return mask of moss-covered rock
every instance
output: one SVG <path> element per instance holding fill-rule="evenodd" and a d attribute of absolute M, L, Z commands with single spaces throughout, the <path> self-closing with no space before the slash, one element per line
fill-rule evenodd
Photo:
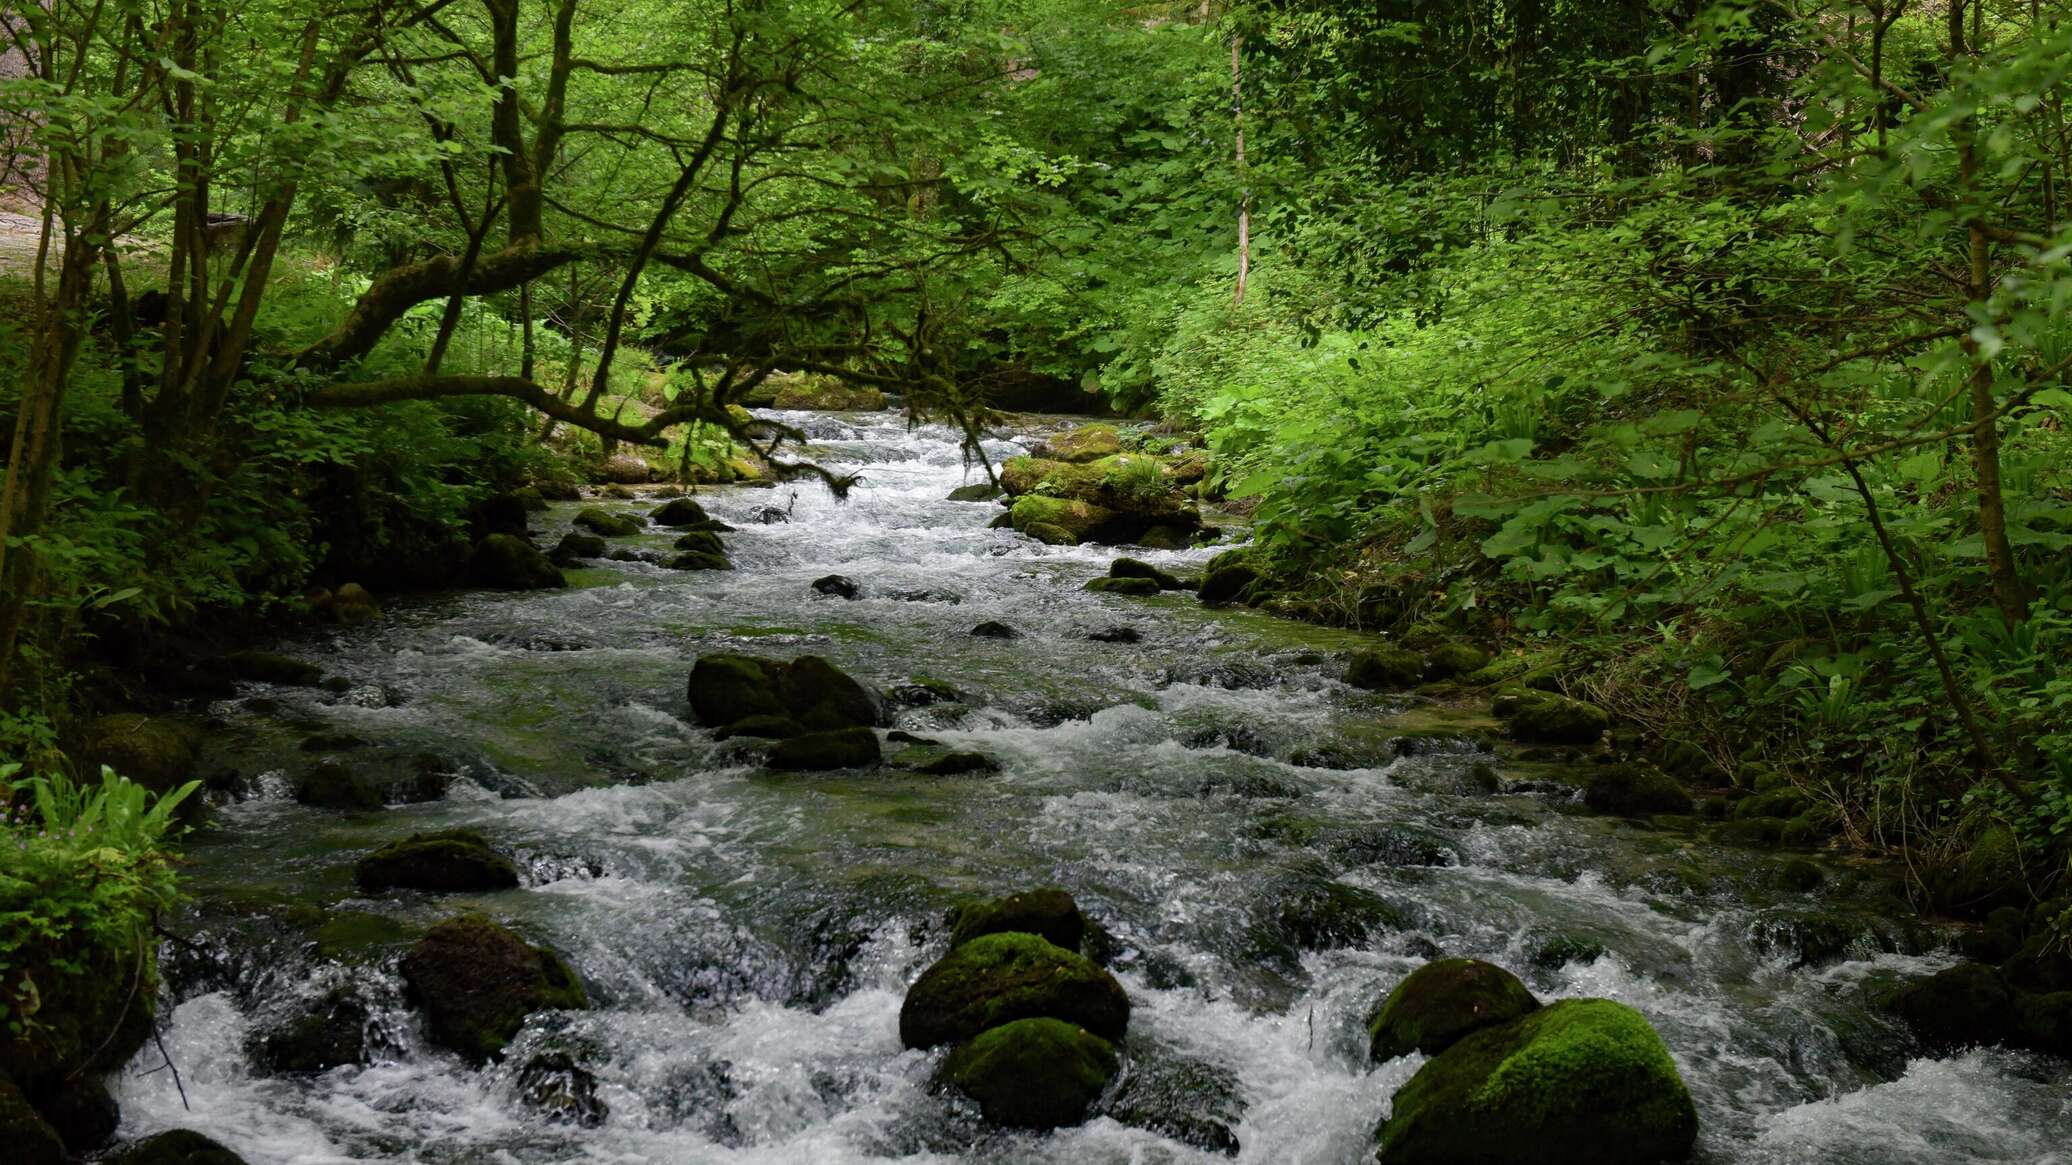
<path fill-rule="evenodd" d="M 695 550 L 678 553 L 663 560 L 663 565 L 670 569 L 685 571 L 729 571 L 734 569 L 733 564 L 724 554 L 707 551 Z"/>
<path fill-rule="evenodd" d="M 1148 563 L 1132 557 L 1120 557 L 1110 562 L 1109 577 L 1116 579 L 1142 579 L 1152 581 L 1158 590 L 1184 590 L 1189 588 L 1181 579 Z"/>
<path fill-rule="evenodd" d="M 693 530 L 680 535 L 672 544 L 674 549 L 684 552 L 715 556 L 722 559 L 726 558 L 726 550 L 723 541 L 716 532 L 705 530 Z"/>
<path fill-rule="evenodd" d="M 381 808 L 385 803 L 385 798 L 375 782 L 341 761 L 326 759 L 316 763 L 300 776 L 295 787 L 296 800 L 301 804 L 331 808 L 368 811 Z"/>
<path fill-rule="evenodd" d="M 830 771 L 839 769 L 875 767 L 882 762 L 882 749 L 877 735 L 869 728 L 854 727 L 829 731 L 808 732 L 782 740 L 770 751 L 765 763 L 769 768 L 781 771 Z"/>
<path fill-rule="evenodd" d="M 174 718 L 130 713 L 118 713 L 95 718 L 85 725 L 79 757 L 84 771 L 91 773 L 103 765 L 156 792 L 166 792 L 193 778 L 202 735 L 198 729 Z"/>
<path fill-rule="evenodd" d="M 1114 594 L 1131 597 L 1156 597 L 1162 590 L 1156 581 L 1147 578 L 1135 577 L 1111 577 L 1105 576 L 1092 579 L 1085 583 L 1083 589 L 1090 592 Z"/>
<path fill-rule="evenodd" d="M 1477 673 L 1488 665 L 1492 658 L 1489 652 L 1469 644 L 1458 642 L 1443 642 L 1428 650 L 1424 663 L 1424 678 L 1434 681 L 1445 680 Z"/>
<path fill-rule="evenodd" d="M 1440 959 L 1420 967 L 1396 986 L 1369 1021 L 1370 1054 L 1377 1063 L 1416 1051 L 1429 1056 L 1437 1055 L 1472 1033 L 1517 1020 L 1540 1008 L 1539 1002 L 1516 976 L 1490 963 L 1465 958 Z"/>
<path fill-rule="evenodd" d="M 951 946 L 955 947 L 989 934 L 1016 932 L 1035 934 L 1068 951 L 1079 951 L 1085 931 L 1085 918 L 1070 893 L 1058 887 L 1044 887 L 985 902 L 961 905 L 952 912 Z"/>
<path fill-rule="evenodd" d="M 1128 1023 L 1130 1003 L 1115 977 L 1082 956 L 1033 934 L 1013 932 L 980 936 L 954 948 L 920 975 L 906 996 L 900 1014 L 900 1035 L 907 1048 L 922 1048 L 969 1040 L 985 1030 L 1020 1019 L 1048 1017 L 1076 1024 L 1107 1040 L 1120 1039 Z"/>
<path fill-rule="evenodd" d="M 1424 676 L 1424 658 L 1419 652 L 1394 645 L 1382 645 L 1357 651 L 1349 660 L 1344 678 L 1349 685 L 1367 690 L 1398 691 L 1414 687 Z"/>
<path fill-rule="evenodd" d="M 774 407 L 789 410 L 816 411 L 883 411 L 888 405 L 888 397 L 879 389 L 861 386 L 851 386 L 833 378 L 802 377 L 780 386 L 774 398 Z"/>
<path fill-rule="evenodd" d="M 950 492 L 945 500 L 961 502 L 981 502 L 990 501 L 1000 496 L 1002 492 L 1000 487 L 991 482 L 979 482 L 958 487 Z"/>
<path fill-rule="evenodd" d="M 782 740 L 805 734 L 805 728 L 790 716 L 761 714 L 742 718 L 718 730 L 716 734 L 717 738 L 747 737 L 765 739 Z"/>
<path fill-rule="evenodd" d="M 2072 990 L 2043 994 L 2018 994 L 2016 998 L 2016 1040 L 2021 1045 L 2053 1056 L 2072 1057 Z"/>
<path fill-rule="evenodd" d="M 1698 1124 L 1693 1103 L 1661 1039 L 1638 1012 L 1609 1000 L 1568 1000 L 1545 1007 L 1513 1023 L 1476 1032 L 1427 1062 L 1394 1096 L 1391 1115 L 1383 1127 L 1379 1160 L 1386 1165 L 1648 1165 L 1685 1160 L 1695 1143 Z"/>
<path fill-rule="evenodd" d="M 957 776 L 997 772 L 1000 768 L 999 763 L 991 757 L 977 752 L 952 750 L 921 762 L 913 766 L 913 771 L 930 776 Z"/>
<path fill-rule="evenodd" d="M 1948 860 L 1922 870 L 1922 883 L 1934 908 L 1958 917 L 1982 917 L 1998 906 L 2024 904 L 2028 895 L 2019 841 L 2011 827 L 1995 823 L 1980 830 Z"/>
<path fill-rule="evenodd" d="M 1236 562 L 1219 566 L 1216 560 L 1211 561 L 1198 591 L 1199 601 L 1206 606 L 1221 606 L 1244 601 L 1250 598 L 1262 580 L 1259 572 L 1246 562 Z"/>
<path fill-rule="evenodd" d="M 680 497 L 669 500 L 648 514 L 649 523 L 659 526 L 673 528 L 708 527 L 713 520 L 700 503 L 688 497 Z"/>
<path fill-rule="evenodd" d="M 1066 528 L 1045 522 L 1031 522 L 1019 532 L 1045 545 L 1058 546 L 1077 546 L 1081 540 Z M 1010 519 L 1012 515 L 1002 515 Z"/>
<path fill-rule="evenodd" d="M 483 537 L 470 551 L 462 576 L 470 585 L 492 589 L 513 590 L 555 589 L 567 586 L 566 580 L 551 560 L 527 539 L 508 534 L 497 533 Z"/>
<path fill-rule="evenodd" d="M 1575 745 L 1596 744 L 1610 725 L 1609 714 L 1594 705 L 1562 695 L 1527 689 L 1505 693 L 1493 703 L 1492 712 L 1505 722 L 1506 731 L 1515 739 L 1532 743 Z"/>
<path fill-rule="evenodd" d="M 108 1165 L 246 1165 L 244 1159 L 213 1139 L 193 1130 L 174 1129 L 134 1142 L 102 1159 Z"/>
<path fill-rule="evenodd" d="M 1104 424 L 1089 424 L 1050 435 L 1035 451 L 1035 456 L 1042 459 L 1068 463 L 1094 462 L 1123 452 L 1123 445 L 1115 426 Z"/>
<path fill-rule="evenodd" d="M 1978 963 L 1963 963 L 1902 988 L 1892 1000 L 1892 1008 L 1927 1047 L 1938 1053 L 2006 1043 L 2017 1029 L 2016 994 L 1997 969 Z"/>
<path fill-rule="evenodd" d="M 4 1145 L 9 1159 L 24 1165 L 62 1165 L 66 1157 L 66 1145 L 58 1133 L 31 1105 L 6 1075 L 0 1075 L 0 1145 Z"/>
<path fill-rule="evenodd" d="M 574 517 L 574 524 L 601 536 L 612 537 L 628 536 L 640 533 L 644 526 L 642 520 L 632 515 L 609 511 L 599 507 L 585 507 Z"/>
<path fill-rule="evenodd" d="M 1586 805 L 1597 812 L 1629 817 L 1689 814 L 1693 808 L 1692 798 L 1673 778 L 1649 766 L 1634 764 L 1613 764 L 1596 767 L 1586 788 L 1584 797 Z"/>
<path fill-rule="evenodd" d="M 444 892 L 485 891 L 514 888 L 519 884 L 518 870 L 510 860 L 495 850 L 481 835 L 470 830 L 458 829 L 415 834 L 388 844 L 361 858 L 355 868 L 355 879 L 360 888 L 371 893 L 397 888 Z"/>
<path fill-rule="evenodd" d="M 1026 1018 L 989 1029 L 951 1053 L 944 1067 L 945 1078 L 979 1103 L 984 1118 L 993 1124 L 1032 1129 L 1049 1129 L 1079 1124 L 1119 1068 L 1119 1059 L 1112 1044 L 1075 1024 L 1049 1018 Z"/>
<path fill-rule="evenodd" d="M 1076 542 L 1094 541 L 1097 533 L 1115 521 L 1116 512 L 1086 502 L 1031 494 L 1017 498 L 1009 513 L 1012 528 L 1028 535 L 1032 526 L 1045 526 L 1066 532 Z"/>
<path fill-rule="evenodd" d="M 1734 804 L 1730 815 L 1737 820 L 1761 818 L 1791 819 L 1811 808 L 1811 803 L 1807 796 L 1797 788 L 1788 785 L 1745 797 Z"/>
<path fill-rule="evenodd" d="M 803 656 L 788 662 L 734 654 L 708 654 L 696 660 L 686 690 L 695 715 L 708 726 L 725 727 L 752 716 L 788 717 L 811 732 L 877 725 L 883 714 L 882 700 L 872 691 L 818 656 Z"/>
<path fill-rule="evenodd" d="M 549 561 L 558 566 L 565 567 L 575 565 L 582 560 L 603 558 L 609 549 L 604 539 L 595 535 L 572 531 L 564 535 L 548 555 Z"/>
<path fill-rule="evenodd" d="M 443 922 L 429 932 L 402 957 L 401 971 L 411 999 L 423 1010 L 430 1036 L 437 1042 L 479 1063 L 499 1054 L 532 1013 L 545 1010 L 579 1010 L 588 1007 L 582 984 L 555 953 L 530 945 L 510 930 L 480 916 L 468 915 Z"/>

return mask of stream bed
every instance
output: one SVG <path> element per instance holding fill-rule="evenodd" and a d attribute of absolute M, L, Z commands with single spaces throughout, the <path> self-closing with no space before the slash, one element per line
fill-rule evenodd
<path fill-rule="evenodd" d="M 1184 593 L 1143 600 L 1081 591 L 1118 551 L 1046 546 L 988 525 L 997 504 L 943 500 L 970 479 L 953 432 L 887 415 L 780 414 L 812 435 L 819 461 L 864 475 L 845 504 L 816 484 L 702 490 L 737 569 L 687 573 L 629 561 L 572 570 L 567 591 L 458 593 L 390 601 L 383 620 L 275 645 L 339 678 L 327 689 L 253 685 L 215 706 L 211 764 L 236 772 L 235 794 L 188 846 L 196 906 L 174 926 L 190 940 L 167 946 L 163 1039 L 179 1079 L 150 1044 L 117 1083 L 126 1135 L 195 1127 L 261 1165 L 321 1163 L 956 1162 L 1144 1165 L 1221 1161 L 1329 1165 L 1372 1161 L 1376 1127 L 1419 1058 L 1366 1065 L 1364 1018 L 1397 980 L 1437 954 L 1483 957 L 1520 974 L 1542 999 L 1603 995 L 1637 1007 L 1661 1032 L 1698 1102 L 1702 1162 L 1864 1165 L 2072 1161 L 2072 1073 L 2063 1061 L 1991 1049 L 1931 1060 L 1876 1005 L 1881 991 L 1954 962 L 1940 936 L 1903 915 L 1888 871 L 1829 861 L 1816 891 L 1788 888 L 1781 858 L 1583 813 L 1571 786 L 1514 768 L 1473 741 L 1486 722 L 1342 685 L 1342 657 L 1361 637 L 1244 612 L 1205 610 Z M 904 988 L 945 947 L 950 904 L 1050 884 L 1065 886 L 1109 935 L 1110 963 L 1135 1004 L 1119 1095 L 1088 1125 L 1042 1136 L 988 1129 L 965 1102 L 930 1087 L 941 1053 L 902 1050 L 896 1020 Z M 692 721 L 683 689 L 693 659 L 708 651 L 820 656 L 889 694 L 898 727 L 996 758 L 1002 771 L 944 778 L 901 773 L 775 774 L 758 767 L 752 741 L 719 741 Z M 500 1064 L 478 1070 L 427 1042 L 394 970 L 411 932 L 463 909 L 481 910 L 562 953 L 589 987 L 592 1011 L 535 1016 Z M 474 828 L 520 859 L 522 888 L 483 895 L 360 894 L 351 867 L 369 849 L 420 830 Z M 312 1075 L 263 1075 L 247 1047 L 310 1000 L 345 993 L 364 1009 L 371 1062 Z M 294 781 L 323 760 L 438 779 L 438 798 L 355 814 L 297 804 Z M 578 507 L 566 502 L 532 520 L 540 544 L 553 545 Z M 1171 571 L 1199 570 L 1206 550 L 1132 553 Z M 836 572 L 862 584 L 861 600 L 815 595 L 810 581 Z M 987 446 L 996 463 L 1033 441 L 1004 435 Z M 972 637 L 990 619 L 1016 628 L 1013 640 Z M 749 509 L 773 503 L 790 520 L 757 525 Z M 663 550 L 660 528 L 617 544 Z M 1123 626 L 1137 643 L 1088 639 Z"/>

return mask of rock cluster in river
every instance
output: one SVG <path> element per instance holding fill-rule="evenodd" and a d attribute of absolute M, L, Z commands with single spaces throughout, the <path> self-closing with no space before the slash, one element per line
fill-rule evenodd
<path fill-rule="evenodd" d="M 778 740 L 767 761 L 773 769 L 816 771 L 877 765 L 883 753 L 873 728 L 883 719 L 883 704 L 878 694 L 817 656 L 802 656 L 788 662 L 731 653 L 702 655 L 694 664 L 686 690 L 695 718 L 726 736 L 751 736 Z"/>
<path fill-rule="evenodd" d="M 1080 1123 L 1120 1067 L 1116 1044 L 1126 1034 L 1130 1002 L 1114 976 L 1076 951 L 1086 926 L 1077 906 L 1063 890 L 1045 889 L 960 909 L 953 923 L 951 949 L 914 981 L 902 1005 L 899 1023 L 902 1042 L 911 1049 L 954 1045 L 943 1067 L 945 1080 L 977 1102 L 989 1122 L 1017 1127 L 1044 1129 Z"/>
<path fill-rule="evenodd" d="M 1001 468 L 999 480 L 1009 502 L 1008 524 L 1015 530 L 1045 543 L 1069 545 L 1090 542 L 1113 544 L 1135 543 L 1172 548 L 1185 548 L 1202 525 L 1191 491 L 1193 483 L 1170 459 L 1151 453 L 1125 451 L 1120 433 L 1111 425 L 1091 424 L 1054 435 L 1029 456 L 1010 458 Z"/>
<path fill-rule="evenodd" d="M 1369 1026 L 1378 1059 L 1419 1050 L 1430 1059 L 1397 1091 L 1381 1132 L 1380 1165 L 1458 1165 L 1463 1162 L 1504 1162 L 1513 1165 L 1654 1165 L 1688 1158 L 1699 1127 L 1694 1103 L 1660 1038 L 1640 1013 L 1608 999 L 1568 999 L 1544 1007 L 1507 971 L 1475 960 L 1449 959 L 1428 964 L 1396 987 Z"/>

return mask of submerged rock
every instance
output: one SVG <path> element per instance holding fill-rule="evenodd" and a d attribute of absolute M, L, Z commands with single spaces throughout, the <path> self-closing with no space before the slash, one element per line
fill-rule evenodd
<path fill-rule="evenodd" d="M 468 915 L 443 922 L 424 935 L 402 958 L 401 971 L 411 999 L 423 1010 L 431 1039 L 479 1063 L 499 1054 L 532 1013 L 544 1010 L 581 1010 L 588 1006 L 582 984 L 555 953 L 528 944 L 512 931 L 481 916 Z"/>
<path fill-rule="evenodd" d="M 201 1133 L 185 1129 L 176 1129 L 157 1134 L 123 1147 L 103 1159 L 109 1165 L 246 1165 L 245 1160 L 224 1146 Z"/>
<path fill-rule="evenodd" d="M 1133 644 L 1141 642 L 1143 635 L 1136 628 L 1125 626 L 1115 626 L 1096 630 L 1087 634 L 1086 638 L 1095 642 L 1122 644 Z"/>
<path fill-rule="evenodd" d="M 978 1102 L 985 1119 L 995 1124 L 1032 1129 L 1049 1129 L 1079 1124 L 1119 1068 L 1119 1059 L 1112 1044 L 1077 1025 L 1052 1018 L 1024 1018 L 987 1030 L 952 1052 L 944 1066 L 944 1075 L 952 1084 Z"/>
<path fill-rule="evenodd" d="M 1202 1150 L 1235 1156 L 1241 1147 L 1235 1131 L 1245 1113 L 1236 1075 L 1227 1069 L 1200 1059 L 1178 1055 L 1158 1046 L 1139 1047 L 1132 1043 L 1127 1073 L 1104 1108 L 1104 1114 L 1127 1126 L 1144 1129 Z"/>
<path fill-rule="evenodd" d="M 392 842 L 360 859 L 355 868 L 356 883 L 369 893 L 398 888 L 443 892 L 482 891 L 515 888 L 520 882 L 515 864 L 498 852 L 478 833 L 460 829 L 415 834 L 403 840 Z"/>
<path fill-rule="evenodd" d="M 915 771 L 928 776 L 954 776 L 997 772 L 1001 769 L 998 762 L 985 754 L 968 751 L 951 751 L 915 766 Z"/>
<path fill-rule="evenodd" d="M 1928 1048 L 1939 1053 L 2008 1042 L 2017 1029 L 2016 994 L 1997 969 L 1978 963 L 1963 963 L 1903 988 L 1892 1001 L 1892 1007 Z"/>
<path fill-rule="evenodd" d="M 1492 712 L 1505 722 L 1507 732 L 1515 739 L 1531 743 L 1585 745 L 1596 744 L 1611 723 L 1608 713 L 1594 705 L 1559 694 L 1525 690 L 1507 693 L 1493 702 Z"/>
<path fill-rule="evenodd" d="M 878 736 L 869 728 L 853 727 L 831 731 L 809 732 L 780 741 L 771 751 L 766 761 L 767 767 L 781 771 L 828 771 L 840 769 L 876 767 L 883 760 Z"/>
<path fill-rule="evenodd" d="M 472 585 L 494 589 L 513 590 L 555 589 L 567 586 L 567 582 L 553 562 L 527 539 L 500 533 L 486 536 L 472 548 L 463 571 L 463 577 Z"/>
<path fill-rule="evenodd" d="M 1070 893 L 1058 887 L 1045 887 L 989 901 L 962 905 L 954 909 L 951 916 L 951 944 L 953 948 L 985 935 L 1012 932 L 1035 934 L 1065 950 L 1076 951 L 1080 949 L 1086 926 L 1086 920 Z"/>
<path fill-rule="evenodd" d="M 574 524 L 602 536 L 612 537 L 638 534 L 644 527 L 644 523 L 636 516 L 608 511 L 599 507 L 584 507 L 574 518 Z"/>
<path fill-rule="evenodd" d="M 540 1112 L 549 1123 L 595 1129 L 609 1116 L 609 1106 L 599 1095 L 597 1078 L 566 1049 L 550 1049 L 528 1057 L 517 1076 L 516 1083 L 519 1094 L 528 1106 Z"/>
<path fill-rule="evenodd" d="M 1376 1063 L 1414 1052 L 1435 1056 L 1476 1031 L 1515 1021 L 1540 1008 L 1539 1002 L 1515 975 L 1490 963 L 1463 957 L 1428 962 L 1397 985 L 1369 1021 L 1370 1055 Z"/>
<path fill-rule="evenodd" d="M 1606 999 L 1560 1001 L 1514 1022 L 1473 1033 L 1431 1059 L 1394 1096 L 1391 1114 L 1382 1129 L 1379 1160 L 1384 1165 L 1459 1165 L 1477 1163 L 1516 1165 L 1651 1165 L 1687 1159 L 1699 1127 L 1694 1104 L 1659 1036 L 1638 1012 Z"/>
<path fill-rule="evenodd" d="M 984 935 L 958 946 L 926 970 L 909 989 L 900 1013 L 900 1039 L 910 1049 L 966 1041 L 989 1029 L 1023 1018 L 1053 1018 L 1076 1024 L 1107 1040 L 1120 1039 L 1127 1025 L 1131 1004 L 1115 977 L 1082 956 L 1032 934 L 1013 932 Z"/>
<path fill-rule="evenodd" d="M 1631 764 L 1616 764 L 1597 767 L 1587 786 L 1584 795 L 1585 803 L 1594 811 L 1628 817 L 1689 814 L 1694 806 L 1691 797 L 1673 778 L 1651 767 Z"/>

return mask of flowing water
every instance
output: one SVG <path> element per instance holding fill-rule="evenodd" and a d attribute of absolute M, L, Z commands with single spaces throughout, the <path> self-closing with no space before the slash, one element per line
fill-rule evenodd
<path fill-rule="evenodd" d="M 218 763 L 236 770 L 236 795 L 192 846 L 190 943 L 168 947 L 164 1043 L 180 1079 L 149 1046 L 118 1084 L 127 1136 L 175 1126 L 205 1130 L 254 1162 L 1050 1162 L 1086 1165 L 1227 1160 L 1321 1164 L 1371 1161 L 1375 1127 L 1418 1059 L 1365 1065 L 1363 1018 L 1395 981 L 1436 953 L 1485 957 L 1521 973 L 1541 997 L 1608 996 L 1640 1008 L 1664 1035 L 1699 1103 L 1704 1162 L 2072 1162 L 2067 1065 L 1999 1050 L 1925 1059 L 1873 1002 L 1880 990 L 1951 962 L 1934 937 L 1901 920 L 1885 875 L 1835 864 L 1812 896 L 1781 888 L 1776 859 L 1581 814 L 1571 788 L 1430 731 L 1448 717 L 1337 682 L 1351 636 L 1168 597 L 1146 600 L 1083 593 L 1111 550 L 1050 548 L 986 525 L 998 506 L 942 500 L 967 477 L 952 434 L 894 418 L 788 415 L 816 438 L 822 462 L 861 469 L 865 481 L 843 505 L 815 486 L 706 491 L 738 570 L 685 574 L 631 561 L 572 572 L 566 592 L 457 594 L 394 603 L 382 622 L 280 645 L 344 679 L 331 690 L 256 687 L 216 706 Z M 955 900 L 1063 884 L 1111 935 L 1112 965 L 1135 1003 L 1118 1112 L 1045 1137 L 986 1129 L 959 1099 L 930 1087 L 941 1054 L 903 1051 L 895 1022 L 904 988 L 945 945 L 942 911 Z M 819 654 L 893 695 L 899 727 L 997 758 L 999 774 L 933 778 L 894 772 L 778 776 L 690 721 L 682 688 L 697 654 Z M 465 907 L 484 911 L 564 953 L 591 990 L 591 1012 L 534 1016 L 501 1065 L 478 1070 L 427 1044 L 393 971 L 404 933 Z M 350 879 L 356 856 L 414 830 L 476 828 L 522 860 L 524 888 L 476 896 L 360 896 Z M 265 1076 L 253 1068 L 246 1043 L 309 1001 L 340 989 L 366 1006 L 374 1062 L 311 1076 Z M 299 806 L 289 793 L 311 735 L 349 764 L 458 774 L 441 799 L 358 814 Z M 576 1123 L 526 1067 L 547 1051 L 595 1084 Z M 859 602 L 813 595 L 809 581 L 839 571 L 864 585 Z M 962 701 L 919 703 L 917 676 L 954 685 Z M 571 504 L 534 519 L 544 545 L 566 530 Z M 1144 553 L 1170 570 L 1198 567 L 1206 551 Z M 791 504 L 789 522 L 752 524 L 750 507 Z M 984 620 L 1010 623 L 1018 639 L 972 638 Z M 1089 631 L 1136 628 L 1140 643 L 1093 642 Z M 997 460 L 1026 440 L 1003 435 L 988 447 Z M 662 531 L 626 543 L 664 548 Z"/>

